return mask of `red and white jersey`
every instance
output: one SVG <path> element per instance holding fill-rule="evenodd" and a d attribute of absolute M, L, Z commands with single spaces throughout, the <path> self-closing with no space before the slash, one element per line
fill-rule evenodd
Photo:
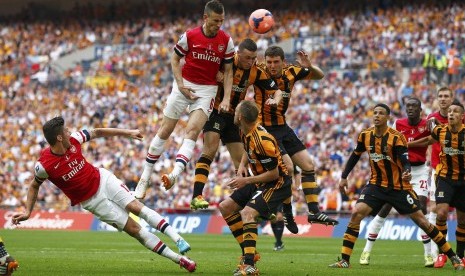
<path fill-rule="evenodd" d="M 180 38 L 174 48 L 175 53 L 181 57 L 185 57 L 185 63 L 182 69 L 182 77 L 193 83 L 203 85 L 217 85 L 216 76 L 220 68 L 221 62 L 228 63 L 233 61 L 235 51 L 233 41 L 231 37 L 220 29 L 215 37 L 208 37 L 204 35 L 202 26 L 186 31 Z"/>
<path fill-rule="evenodd" d="M 435 142 L 437 143 L 432 144 L 431 155 L 431 166 L 434 170 L 436 167 L 440 161 L 439 162 L 439 157 L 441 150 L 441 146 L 439 142 Z M 427 119 L 434 118 L 435 118 L 442 124 L 446 124 L 448 123 L 448 119 L 447 116 L 445 117 L 442 116 L 439 111 L 437 111 L 427 116 Z"/>
<path fill-rule="evenodd" d="M 90 140 L 90 135 L 87 129 L 71 134 L 70 141 L 71 145 L 64 155 L 53 154 L 50 147 L 45 148 L 41 153 L 39 158 L 35 166 L 35 177 L 37 182 L 41 183 L 48 179 L 55 185 L 62 190 L 71 201 L 71 205 L 75 205 L 92 197 L 98 190 L 100 183 L 100 174 L 98 169 L 89 163 L 87 161 L 82 154 L 81 144 Z"/>
<path fill-rule="evenodd" d="M 393 127 L 395 129 L 400 132 L 404 135 L 408 142 L 414 141 L 430 135 L 430 131 L 427 130 L 427 120 L 423 119 L 416 125 L 410 125 L 408 122 L 408 118 L 403 118 L 395 121 Z M 424 147 L 414 147 L 408 148 L 409 160 L 413 165 L 420 163 L 426 163 L 426 153 L 428 146 Z"/>

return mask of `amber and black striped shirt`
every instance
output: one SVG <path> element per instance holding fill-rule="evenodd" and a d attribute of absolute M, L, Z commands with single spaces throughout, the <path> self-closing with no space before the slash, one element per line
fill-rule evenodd
<path fill-rule="evenodd" d="M 247 134 L 241 133 L 242 141 L 249 160 L 249 166 L 255 176 L 274 169 L 278 166 L 279 173 L 280 177 L 276 183 L 276 187 L 278 188 L 284 184 L 284 176 L 288 175 L 287 168 L 283 162 L 281 154 L 277 143 L 274 137 L 264 129 L 261 125 L 257 124 L 255 128 Z"/>
<path fill-rule="evenodd" d="M 436 173 L 438 177 L 444 178 L 445 181 L 456 181 L 465 182 L 465 125 L 456 133 L 454 133 L 450 130 L 448 125 L 439 125 L 434 128 L 431 136 L 438 141 L 441 147 L 441 151 L 439 155 L 440 162 L 436 168 Z"/>
<path fill-rule="evenodd" d="M 310 69 L 293 65 L 288 65 L 283 68 L 283 72 L 281 78 L 274 78 L 274 80 L 277 84 L 279 89 L 283 92 L 281 101 L 278 106 L 274 107 L 264 104 L 268 99 L 273 97 L 275 91 L 265 90 L 254 85 L 255 95 L 255 101 L 260 109 L 260 115 L 259 122 L 264 126 L 271 126 L 284 125 L 286 124 L 285 115 L 289 105 L 291 95 L 295 82 L 301 80 L 308 80 L 312 79 L 312 72 Z M 260 64 L 257 66 L 261 68 L 266 72 L 266 64 Z"/>
<path fill-rule="evenodd" d="M 260 89 L 272 91 L 273 94 L 278 89 L 277 85 L 265 72 L 265 71 L 260 68 L 258 68 L 255 63 L 249 70 L 244 70 L 238 67 L 238 57 L 236 53 L 233 64 L 233 84 L 231 93 L 230 104 L 230 109 L 228 113 L 234 114 L 235 109 L 237 106 L 245 97 L 249 86 L 254 85 L 260 88 Z M 214 109 L 218 111 L 221 102 L 224 96 L 224 87 L 220 85 L 217 92 L 214 105 Z"/>
<path fill-rule="evenodd" d="M 404 135 L 394 129 L 389 127 L 381 137 L 377 137 L 375 134 L 375 128 L 371 127 L 361 132 L 358 137 L 357 146 L 353 153 L 360 155 L 367 150 L 369 156 L 371 171 L 371 176 L 369 183 L 371 184 L 398 190 L 411 190 L 412 188 L 411 184 L 407 181 L 403 181 L 402 178 L 403 166 L 400 159 L 400 156 L 407 153 L 407 142 Z"/>

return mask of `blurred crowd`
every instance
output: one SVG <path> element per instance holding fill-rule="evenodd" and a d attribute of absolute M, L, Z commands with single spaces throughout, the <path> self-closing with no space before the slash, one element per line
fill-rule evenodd
<path fill-rule="evenodd" d="M 91 163 L 108 168 L 124 181 L 130 189 L 134 189 L 140 175 L 148 146 L 159 125 L 165 101 L 171 90 L 172 78 L 169 59 L 178 36 L 187 29 L 201 24 L 203 2 L 177 0 L 132 5 L 128 2 L 107 7 L 89 4 L 74 7 L 71 11 L 58 13 L 38 13 L 34 3 L 18 15 L 0 19 L 0 126 L 2 130 L 0 140 L 0 207 L 17 208 L 24 205 L 28 186 L 33 177 L 33 169 L 40 150 L 47 146 L 41 130 L 42 123 L 58 114 L 64 116 L 66 123 L 76 129 L 102 127 L 139 128 L 146 137 L 142 142 L 118 138 L 94 140 L 84 145 L 85 155 Z M 374 1 L 359 1 L 343 10 L 331 1 L 311 1 L 304 7 L 297 1 L 257 1 L 252 3 L 237 0 L 225 1 L 226 15 L 225 30 L 230 33 L 237 45 L 245 36 L 254 38 L 262 51 L 270 45 L 294 37 L 311 51 L 313 63 L 323 68 L 327 76 L 319 82 L 300 82 L 295 87 L 287 116 L 290 125 L 305 142 L 316 163 L 322 206 L 329 211 L 346 211 L 351 209 L 370 173 L 367 156 L 363 156 L 350 178 L 350 195 L 341 195 L 337 189 L 340 173 L 355 144 L 358 132 L 371 125 L 370 116 L 372 106 L 377 102 L 389 103 L 393 111 L 393 120 L 403 116 L 403 97 L 413 95 L 422 99 L 424 115 L 436 110 L 435 93 L 439 86 L 448 85 L 455 91 L 460 100 L 464 102 L 465 82 L 465 4 L 452 1 Z M 198 140 L 194 157 L 177 184 L 169 192 L 160 187 L 160 175 L 171 170 L 183 136 L 183 124 L 187 117 L 183 117 L 168 143 L 161 159 L 157 162 L 146 200 L 147 206 L 168 211 L 188 210 L 192 194 L 195 163 L 201 151 L 202 137 Z M 230 192 L 224 184 L 235 172 L 227 150 L 221 148 L 214 162 L 204 194 L 214 207 Z M 276 23 L 271 33 L 261 36 L 251 33 L 246 20 L 250 11 L 262 6 L 273 11 Z M 39 194 L 38 207 L 47 210 L 80 210 L 79 206 L 70 207 L 64 195 L 50 183 L 45 182 Z M 90 63 L 79 63 L 61 74 L 54 69 L 53 62 L 68 54 L 93 45 L 98 46 L 99 56 Z M 297 184 L 294 190 L 294 209 L 300 214 L 306 211 L 305 199 Z M 253 91 L 249 91 L 248 99 L 253 98 Z M 307 41 L 319 41 L 308 46 Z"/>

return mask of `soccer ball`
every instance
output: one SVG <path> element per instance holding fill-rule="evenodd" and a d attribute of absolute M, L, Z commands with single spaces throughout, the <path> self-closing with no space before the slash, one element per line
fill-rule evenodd
<path fill-rule="evenodd" d="M 258 9 L 251 13 L 251 14 L 249 18 L 249 24 L 253 31 L 259 34 L 263 34 L 267 32 L 271 29 L 274 24 L 274 20 L 272 15 L 271 12 L 265 9 Z"/>

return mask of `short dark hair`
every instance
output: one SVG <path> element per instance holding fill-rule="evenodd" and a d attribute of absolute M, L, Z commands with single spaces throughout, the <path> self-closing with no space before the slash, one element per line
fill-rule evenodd
<path fill-rule="evenodd" d="M 452 97 L 453 95 L 454 97 L 454 92 L 448 87 L 446 86 L 442 86 L 444 87 L 440 87 L 437 92 L 438 95 L 440 91 L 441 92 L 444 91 L 449 91 Z"/>
<path fill-rule="evenodd" d="M 45 138 L 50 145 L 55 145 L 57 141 L 57 136 L 61 134 L 63 134 L 64 128 L 64 119 L 60 116 L 52 119 L 46 122 L 43 126 L 43 131 Z"/>
<path fill-rule="evenodd" d="M 245 49 L 252 52 L 256 52 L 258 48 L 257 49 L 257 44 L 251 39 L 250 38 L 246 38 L 240 43 L 238 47 L 239 51 L 240 52 L 241 52 Z"/>
<path fill-rule="evenodd" d="M 205 4 L 204 14 L 211 15 L 212 12 L 218 14 L 223 14 L 224 12 L 224 7 L 222 3 L 217 0 L 212 0 L 208 2 Z"/>
<path fill-rule="evenodd" d="M 283 61 L 284 59 L 284 52 L 282 48 L 278 46 L 271 46 L 267 48 L 264 55 L 265 57 L 269 56 L 270 57 L 274 57 L 279 56 Z"/>
<path fill-rule="evenodd" d="M 459 106 L 463 109 L 461 110 L 465 110 L 464 106 L 459 100 L 455 98 L 452 103 L 451 105 L 454 105 Z"/>
<path fill-rule="evenodd" d="M 243 100 L 240 105 L 240 108 L 241 116 L 244 117 L 245 121 L 248 123 L 252 123 L 256 121 L 258 117 L 259 111 L 259 110 L 255 102 L 248 100 Z"/>
<path fill-rule="evenodd" d="M 387 115 L 390 115 L 390 109 L 386 104 L 382 103 L 379 103 L 375 105 L 373 109 L 375 109 L 377 107 L 381 107 L 385 109 L 387 113 Z"/>
<path fill-rule="evenodd" d="M 420 108 L 421 108 L 422 104 L 419 98 L 412 96 L 408 96 L 406 99 L 406 101 L 410 100 L 415 101 Z"/>

